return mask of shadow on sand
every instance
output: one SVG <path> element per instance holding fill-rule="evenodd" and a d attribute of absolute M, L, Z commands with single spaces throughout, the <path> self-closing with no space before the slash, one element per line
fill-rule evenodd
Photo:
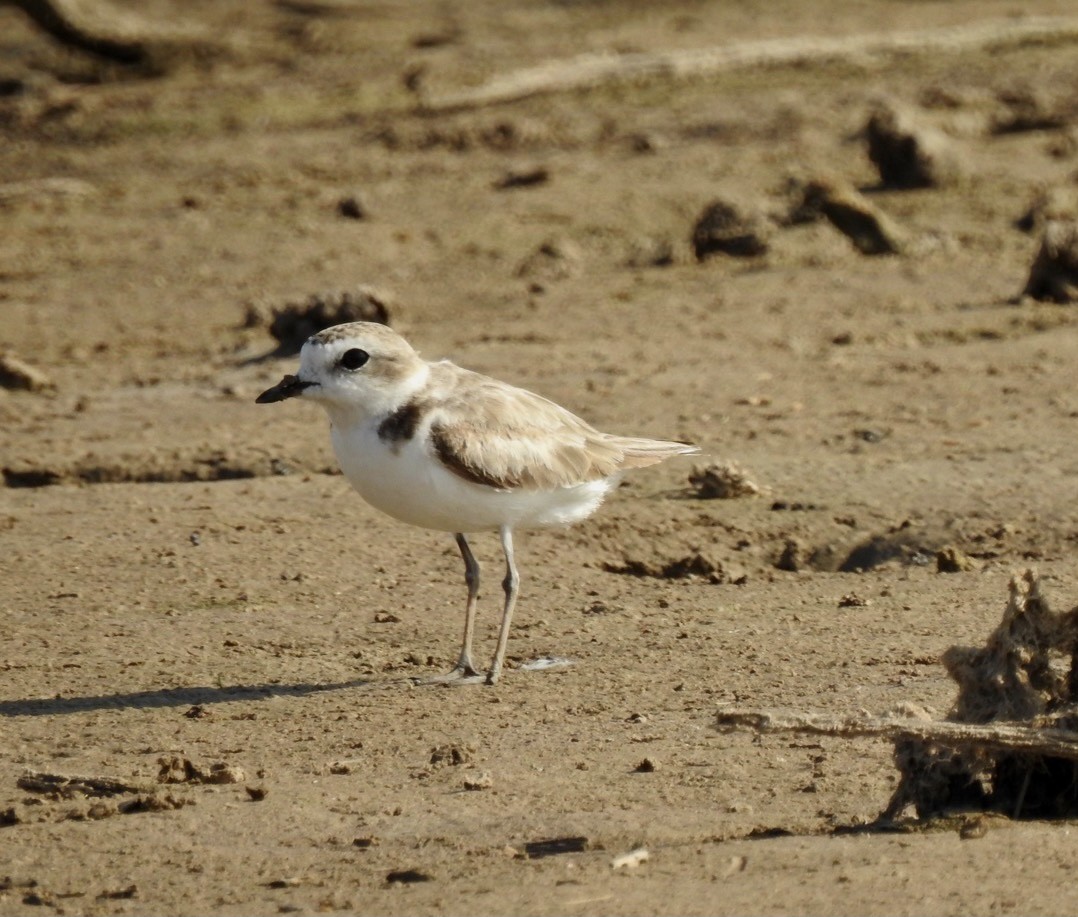
<path fill-rule="evenodd" d="M 0 717 L 31 716 L 52 716 L 103 710 L 130 708 L 144 709 L 201 705 L 248 700 L 262 700 L 274 697 L 299 697 L 323 692 L 350 689 L 379 689 L 397 687 L 410 683 L 408 679 L 377 681 L 365 679 L 355 679 L 341 682 L 316 684 L 309 683 L 237 685 L 216 687 L 202 686 L 184 687 L 115 694 L 0 701 Z"/>

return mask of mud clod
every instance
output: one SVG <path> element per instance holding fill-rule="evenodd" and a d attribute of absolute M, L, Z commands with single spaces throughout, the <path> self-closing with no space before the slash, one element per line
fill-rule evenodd
<path fill-rule="evenodd" d="M 406 869 L 402 870 L 395 870 L 388 873 L 386 877 L 387 883 L 391 884 L 395 883 L 408 884 L 430 881 L 432 877 L 424 872 L 414 869 Z"/>
<path fill-rule="evenodd" d="M 1064 304 L 1078 301 L 1078 221 L 1053 220 L 1046 224 L 1040 247 L 1036 255 L 1023 293 L 1036 299 Z"/>
<path fill-rule="evenodd" d="M 1011 580 L 1009 600 L 1000 624 L 989 636 L 983 647 L 953 647 L 944 653 L 943 663 L 959 687 L 959 693 L 951 718 L 962 722 L 985 723 L 994 720 L 1030 720 L 1043 715 L 1064 716 L 1069 729 L 1078 726 L 1078 709 L 1073 709 L 1078 697 L 1078 683 L 1074 683 L 1078 646 L 1078 608 L 1062 613 L 1053 612 L 1041 591 L 1039 579 L 1033 571 Z"/>
<path fill-rule="evenodd" d="M 469 746 L 464 746 L 457 744 L 441 745 L 431 749 L 429 763 L 435 767 L 448 766 L 459 766 L 470 762 L 474 749 Z"/>
<path fill-rule="evenodd" d="M 118 900 L 133 899 L 138 897 L 138 888 L 136 884 L 132 884 L 122 888 L 102 892 L 97 897 L 101 900 Z"/>
<path fill-rule="evenodd" d="M 718 584 L 735 579 L 726 573 L 720 561 L 711 559 L 698 552 L 694 552 L 685 556 L 664 562 L 658 562 L 639 559 L 627 559 L 621 564 L 605 563 L 604 569 L 611 572 L 634 576 L 664 579 L 682 579 L 694 577 L 700 577 L 711 583 Z"/>
<path fill-rule="evenodd" d="M 896 530 L 873 536 L 854 547 L 838 567 L 839 572 L 847 573 L 868 571 L 889 563 L 922 566 L 930 562 L 937 549 L 933 544 L 930 536 L 918 532 L 911 527 L 900 526 Z"/>
<path fill-rule="evenodd" d="M 954 183 L 960 174 L 960 165 L 951 141 L 938 131 L 920 124 L 913 112 L 889 101 L 884 101 L 875 106 L 864 128 L 868 156 L 878 170 L 882 184 L 887 187 L 907 189 L 914 188 L 939 187 Z"/>
<path fill-rule="evenodd" d="M 771 226 L 760 213 L 746 210 L 733 202 L 719 200 L 708 205 L 698 219 L 693 229 L 691 241 L 696 259 L 701 262 L 716 254 L 738 257 L 753 257 L 763 255 L 768 251 Z"/>
<path fill-rule="evenodd" d="M 56 485 L 64 478 L 60 472 L 50 469 L 21 469 L 4 467 L 2 471 L 5 486 L 15 488 L 27 487 L 32 488 Z"/>
<path fill-rule="evenodd" d="M 973 559 L 960 550 L 952 546 L 947 546 L 936 553 L 936 568 L 939 573 L 951 573 L 968 572 L 977 568 Z"/>
<path fill-rule="evenodd" d="M 513 170 L 508 172 L 495 182 L 494 187 L 497 190 L 532 187 L 547 183 L 550 179 L 550 172 L 544 165 L 535 167 Z"/>
<path fill-rule="evenodd" d="M 908 244 L 906 233 L 888 216 L 872 204 L 848 183 L 836 178 L 818 178 L 805 183 L 786 222 L 792 224 L 811 222 L 822 217 L 847 237 L 858 251 L 866 255 L 902 254 Z"/>
<path fill-rule="evenodd" d="M 276 306 L 259 303 L 248 303 L 244 324 L 248 327 L 266 326 L 279 345 L 275 355 L 282 356 L 298 353 L 303 344 L 309 337 L 326 328 L 343 323 L 361 321 L 389 324 L 391 313 L 397 305 L 391 296 L 371 286 L 360 286 L 350 290 L 311 294 L 305 300 Z"/>
<path fill-rule="evenodd" d="M 355 194 L 342 196 L 336 204 L 336 213 L 343 218 L 357 221 L 361 221 L 367 219 L 369 212 L 361 197 Z"/>
<path fill-rule="evenodd" d="M 17 778 L 17 786 L 26 791 L 48 796 L 54 799 L 71 799 L 85 797 L 108 797 L 141 792 L 146 788 L 133 782 L 110 777 L 80 776 L 70 776 L 30 771 Z"/>
<path fill-rule="evenodd" d="M 490 773 L 485 771 L 474 776 L 464 778 L 463 785 L 464 789 L 470 791 L 480 791 L 490 789 L 493 785 L 493 779 Z"/>
<path fill-rule="evenodd" d="M 587 837 L 581 836 L 570 836 L 529 842 L 524 845 L 525 857 L 532 859 L 538 859 L 571 853 L 585 852 L 589 847 L 589 841 Z"/>
<path fill-rule="evenodd" d="M 811 567 L 807 549 L 803 543 L 797 539 L 791 538 L 786 540 L 780 553 L 775 563 L 777 569 L 789 572 L 797 572 Z"/>
<path fill-rule="evenodd" d="M 701 499 L 731 499 L 759 494 L 760 488 L 736 462 L 728 461 L 700 467 L 694 467 L 688 479 L 695 489 L 695 496 Z"/>
<path fill-rule="evenodd" d="M 158 759 L 159 770 L 157 779 L 159 783 L 174 784 L 184 783 L 225 784 L 244 783 L 246 776 L 242 768 L 222 762 L 213 763 L 208 769 L 198 766 L 185 757 L 171 756 Z"/>
<path fill-rule="evenodd" d="M 210 784 L 237 784 L 245 782 L 246 774 L 242 768 L 222 762 L 212 764 L 208 773 L 204 777 L 202 782 Z"/>
<path fill-rule="evenodd" d="M 117 806 L 117 811 L 121 814 L 134 814 L 150 812 L 163 812 L 182 808 L 188 805 L 193 805 L 195 801 L 176 797 L 169 794 L 162 795 L 152 794 L 144 794 L 123 802 Z"/>
<path fill-rule="evenodd" d="M 55 389 L 55 385 L 49 377 L 39 370 L 10 353 L 0 353 L 0 388 L 33 392 L 43 392 Z"/>

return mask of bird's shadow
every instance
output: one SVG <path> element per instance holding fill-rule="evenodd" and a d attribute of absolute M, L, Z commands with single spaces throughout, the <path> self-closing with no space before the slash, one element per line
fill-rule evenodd
<path fill-rule="evenodd" d="M 17 699 L 0 701 L 0 717 L 49 716 L 128 708 L 143 709 L 204 705 L 228 702 L 265 700 L 274 697 L 300 697 L 312 694 L 349 689 L 372 689 L 396 687 L 409 683 L 408 679 L 377 681 L 366 679 L 354 679 L 346 681 L 328 683 L 260 684 L 220 686 L 192 686 L 124 693 L 49 698 Z"/>

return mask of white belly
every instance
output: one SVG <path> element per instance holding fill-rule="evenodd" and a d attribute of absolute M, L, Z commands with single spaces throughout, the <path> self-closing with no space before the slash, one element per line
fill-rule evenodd
<path fill-rule="evenodd" d="M 571 523 L 591 515 L 616 483 L 616 478 L 606 478 L 552 491 L 511 490 L 501 491 L 468 481 L 449 471 L 426 446 L 426 440 L 420 435 L 391 446 L 380 439 L 372 421 L 352 428 L 344 434 L 337 426 L 331 427 L 332 444 L 342 471 L 350 483 L 368 503 L 390 516 L 415 526 L 451 532 L 473 532 L 500 529 L 504 524 L 512 528 Z"/>

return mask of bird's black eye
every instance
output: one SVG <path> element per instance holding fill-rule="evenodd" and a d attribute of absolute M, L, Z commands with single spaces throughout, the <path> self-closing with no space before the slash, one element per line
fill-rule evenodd
<path fill-rule="evenodd" d="M 357 348 L 353 348 L 346 351 L 341 357 L 339 363 L 344 368 L 350 370 L 357 370 L 369 361 L 369 355 L 366 351 Z"/>

